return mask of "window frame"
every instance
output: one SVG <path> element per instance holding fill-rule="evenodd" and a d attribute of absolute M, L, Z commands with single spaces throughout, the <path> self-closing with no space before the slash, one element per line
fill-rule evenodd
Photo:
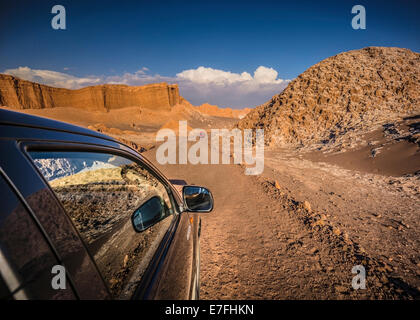
<path fill-rule="evenodd" d="M 180 220 L 180 215 L 183 211 L 180 195 L 167 178 L 152 165 L 149 161 L 133 150 L 129 152 L 122 148 L 118 148 L 97 144 L 81 142 L 58 141 L 54 140 L 36 141 L 27 140 L 18 142 L 19 148 L 24 155 L 29 161 L 32 167 L 37 173 L 39 177 L 52 194 L 55 200 L 58 204 L 63 214 L 67 216 L 72 224 L 74 229 L 85 248 L 90 258 L 108 291 L 110 297 L 112 297 L 107 284 L 95 260 L 89 250 L 87 244 L 62 204 L 46 179 L 39 170 L 30 154 L 31 151 L 52 152 L 77 152 L 106 153 L 122 157 L 130 160 L 139 164 L 149 171 L 166 189 L 171 200 L 174 210 L 174 217 L 164 235 L 146 269 L 139 284 L 135 290 L 131 299 L 142 299 L 147 297 L 148 289 L 156 279 L 156 274 L 160 271 L 161 261 L 166 255 L 176 231 Z"/>

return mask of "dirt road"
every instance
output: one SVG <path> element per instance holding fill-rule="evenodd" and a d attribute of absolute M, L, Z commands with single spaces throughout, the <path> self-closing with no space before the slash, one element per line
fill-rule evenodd
<path fill-rule="evenodd" d="M 356 237 L 352 238 L 340 224 L 341 230 L 331 217 L 317 205 L 311 208 L 311 203 L 302 200 L 303 188 L 293 187 L 295 178 L 283 172 L 282 181 L 273 179 L 278 172 L 272 170 L 273 164 L 266 167 L 265 175 L 257 177 L 244 175 L 244 168 L 238 165 L 158 165 L 161 170 L 171 178 L 184 179 L 193 184 L 206 186 L 212 190 L 215 201 L 215 210 L 211 213 L 203 216 L 201 247 L 201 299 L 318 299 L 419 298 L 418 282 L 410 284 L 403 280 L 397 269 L 380 257 L 361 246 Z M 352 285 L 352 268 L 356 265 L 363 265 L 366 269 L 366 289 L 353 290 Z M 149 151 L 146 155 L 149 159 L 154 160 L 154 153 Z"/>

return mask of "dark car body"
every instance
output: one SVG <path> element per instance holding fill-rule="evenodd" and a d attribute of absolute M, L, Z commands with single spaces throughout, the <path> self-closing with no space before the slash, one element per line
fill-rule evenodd
<path fill-rule="evenodd" d="M 183 210 L 183 199 L 180 193 L 162 173 L 140 154 L 126 145 L 100 133 L 65 123 L 6 110 L 0 108 L 0 192 L 1 196 L 0 219 L 0 299 L 112 299 L 109 288 L 78 230 L 46 180 L 37 169 L 28 153 L 32 150 L 71 150 L 110 153 L 138 162 L 161 181 L 170 190 L 177 204 L 177 211 L 158 246 L 154 249 L 146 268 L 130 299 L 198 299 L 199 289 L 199 241 L 201 222 L 199 215 Z M 67 285 L 65 289 L 53 289 L 50 284 L 55 275 L 52 268 L 55 265 L 65 266 Z"/>

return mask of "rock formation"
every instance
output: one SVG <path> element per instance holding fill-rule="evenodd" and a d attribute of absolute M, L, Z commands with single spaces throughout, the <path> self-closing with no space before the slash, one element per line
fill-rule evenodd
<path fill-rule="evenodd" d="M 251 110 L 247 108 L 238 110 L 228 108 L 220 108 L 216 106 L 208 104 L 204 104 L 198 107 L 192 106 L 187 100 L 180 96 L 178 85 L 174 84 L 170 85 L 163 83 L 152 84 L 141 86 L 134 86 L 111 84 L 92 86 L 74 90 L 53 87 L 32 82 L 20 79 L 10 75 L 0 74 L 0 106 L 5 106 L 15 109 L 45 109 L 61 107 L 66 108 L 78 108 L 90 111 L 100 111 L 104 112 L 115 109 L 130 107 L 137 107 L 160 111 L 171 111 L 174 107 L 178 109 L 183 108 L 189 112 L 193 110 L 205 114 L 212 116 L 234 118 L 242 118 Z"/>
<path fill-rule="evenodd" d="M 152 84 L 141 86 L 133 86 L 108 84 L 86 87 L 81 89 L 73 90 L 52 87 L 20 79 L 10 75 L 0 74 L 0 105 L 6 106 L 17 109 L 39 109 L 61 107 L 65 107 L 80 108 L 91 111 L 106 111 L 111 109 L 115 109 L 135 106 L 157 110 L 170 110 L 172 106 L 177 105 L 180 101 L 179 89 L 177 85 L 169 85 L 165 83 Z"/>
<path fill-rule="evenodd" d="M 364 49 L 345 52 L 326 59 L 311 67 L 292 81 L 284 91 L 266 103 L 256 108 L 241 120 L 238 125 L 239 128 L 265 128 L 265 144 L 273 146 L 291 145 L 296 146 L 306 146 L 317 143 L 321 144 L 334 143 L 351 132 L 365 129 L 397 117 L 420 112 L 419 98 L 420 88 L 420 54 L 407 49 L 376 47 L 369 47 Z"/>
<path fill-rule="evenodd" d="M 205 103 L 195 108 L 197 108 L 202 114 L 207 114 L 207 115 L 220 117 L 237 118 L 241 119 L 243 117 L 252 109 L 248 108 L 241 109 L 221 108 L 217 107 L 219 106 L 208 104 L 209 103 Z"/>

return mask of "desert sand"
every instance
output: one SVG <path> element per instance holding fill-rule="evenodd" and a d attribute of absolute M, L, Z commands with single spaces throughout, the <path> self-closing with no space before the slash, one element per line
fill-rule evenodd
<path fill-rule="evenodd" d="M 215 201 L 215 210 L 207 215 L 202 215 L 203 222 L 201 244 L 201 298 L 206 299 L 404 299 L 419 298 L 419 260 L 420 230 L 418 215 L 420 206 L 419 195 L 419 183 L 417 178 L 387 178 L 377 175 L 369 175 L 304 160 L 285 151 L 283 156 L 278 152 L 266 154 L 266 166 L 263 176 L 245 176 L 240 165 L 200 165 L 188 166 L 155 164 L 172 179 L 181 178 L 192 184 L 208 186 L 212 191 Z M 353 290 L 351 285 L 352 277 L 352 267 L 360 264 L 367 267 L 367 290 Z M 144 154 L 150 159 L 154 159 L 153 149 Z"/>

